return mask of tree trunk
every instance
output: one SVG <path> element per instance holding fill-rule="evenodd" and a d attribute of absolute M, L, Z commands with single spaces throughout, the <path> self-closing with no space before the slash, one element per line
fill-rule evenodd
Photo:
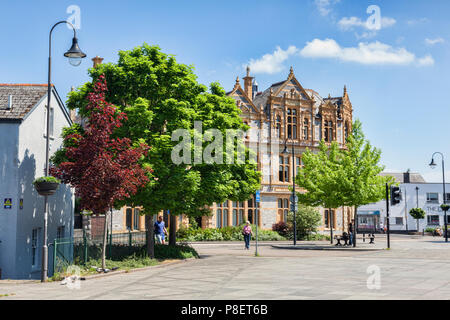
<path fill-rule="evenodd" d="M 147 230 L 147 251 L 148 255 L 151 259 L 155 259 L 154 248 L 155 241 L 154 237 L 153 214 L 147 214 L 145 217 L 145 222 Z"/>
<path fill-rule="evenodd" d="M 169 240 L 169 245 L 174 246 L 176 245 L 176 224 L 177 216 L 171 213 L 170 214 L 170 221 Z"/>
<path fill-rule="evenodd" d="M 353 247 L 356 247 L 357 233 L 357 225 L 358 221 L 357 216 L 357 209 L 358 209 L 355 205 L 354 210 L 354 216 L 353 231 Z"/>
<path fill-rule="evenodd" d="M 416 219 L 417 223 L 417 232 L 421 232 L 419 230 L 419 219 Z"/>
<path fill-rule="evenodd" d="M 330 229 L 331 244 L 333 244 L 333 227 L 334 223 L 333 218 L 334 220 L 333 213 L 333 212 L 329 207 L 328 211 L 329 209 Z"/>
<path fill-rule="evenodd" d="M 108 211 L 105 213 L 104 226 L 103 244 L 102 249 L 102 269 L 106 269 L 106 253 L 107 235 L 108 216 Z"/>

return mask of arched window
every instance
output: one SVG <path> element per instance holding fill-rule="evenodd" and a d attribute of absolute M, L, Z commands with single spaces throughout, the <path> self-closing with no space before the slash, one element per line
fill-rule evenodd
<path fill-rule="evenodd" d="M 295 109 L 288 109 L 287 113 L 288 117 L 287 118 L 287 122 L 288 138 L 291 139 L 297 139 L 297 110 Z"/>
<path fill-rule="evenodd" d="M 279 116 L 277 116 L 276 121 L 276 125 L 277 135 L 280 139 L 281 135 L 281 117 Z"/>
<path fill-rule="evenodd" d="M 309 123 L 308 119 L 304 119 L 303 124 L 303 140 L 308 140 L 309 138 Z"/>

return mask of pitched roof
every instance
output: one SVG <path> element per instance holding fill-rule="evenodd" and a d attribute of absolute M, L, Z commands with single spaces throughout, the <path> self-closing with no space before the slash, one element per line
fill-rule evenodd
<path fill-rule="evenodd" d="M 395 181 L 399 183 L 426 183 L 425 179 L 423 177 L 420 173 L 415 173 L 409 172 L 411 173 L 405 172 L 407 173 L 391 172 L 383 172 L 379 174 L 382 176 L 390 176 L 394 177 Z M 408 179 L 408 174 L 409 176 L 409 182 L 407 181 Z"/>
<path fill-rule="evenodd" d="M 47 85 L 39 84 L 0 84 L 0 120 L 22 120 L 31 110 L 47 93 Z M 7 109 L 9 96 L 12 96 L 12 105 L 11 109 Z"/>
<path fill-rule="evenodd" d="M 239 78 L 236 78 L 236 83 L 232 91 L 226 93 L 228 97 L 229 96 L 233 97 L 238 103 L 238 100 L 241 104 L 241 110 L 244 111 L 252 110 L 253 112 L 257 112 L 258 109 L 254 103 L 250 100 L 245 92 L 240 85 Z"/>

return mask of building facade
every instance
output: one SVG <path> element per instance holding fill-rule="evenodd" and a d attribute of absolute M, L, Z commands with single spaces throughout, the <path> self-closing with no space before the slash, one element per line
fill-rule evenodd
<path fill-rule="evenodd" d="M 202 228 L 238 225 L 248 220 L 253 223 L 257 220 L 260 227 L 266 229 L 271 229 L 274 223 L 285 221 L 289 210 L 291 193 L 289 189 L 294 179 L 292 165 L 297 171 L 302 165 L 302 154 L 308 149 L 313 151 L 318 150 L 319 142 L 323 139 L 327 144 L 336 141 L 341 148 L 345 147 L 346 138 L 352 129 L 352 106 L 345 86 L 341 97 L 331 97 L 323 98 L 315 91 L 311 89 L 304 89 L 296 77 L 291 66 L 290 72 L 287 79 L 273 84 L 262 92 L 258 92 L 258 86 L 254 78 L 250 74 L 249 67 L 242 86 L 238 76 L 234 88 L 226 94 L 235 99 L 237 105 L 242 111 L 241 118 L 250 128 L 245 137 L 245 145 L 256 151 L 258 170 L 262 172 L 261 189 L 261 202 L 256 209 L 254 198 L 243 202 L 230 201 L 212 206 L 213 216 L 202 218 Z M 319 208 L 323 218 L 323 223 L 319 230 L 325 232 L 330 230 L 330 224 L 332 219 L 334 230 L 345 231 L 353 216 L 351 208 L 340 208 L 330 213 L 327 209 Z M 290 154 L 285 155 L 281 153 L 286 145 L 290 151 L 293 144 L 295 158 Z"/>
<path fill-rule="evenodd" d="M 240 117 L 250 128 L 245 138 L 245 145 L 256 151 L 258 170 L 262 172 L 261 189 L 261 202 L 257 205 L 254 198 L 242 202 L 226 201 L 220 205 L 216 203 L 211 207 L 212 215 L 196 219 L 198 225 L 204 228 L 215 228 L 242 224 L 248 220 L 254 223 L 258 221 L 260 228 L 271 229 L 274 223 L 285 221 L 289 210 L 291 193 L 289 189 L 293 182 L 292 165 L 297 169 L 302 166 L 302 154 L 306 149 L 317 150 L 321 139 L 328 143 L 335 141 L 343 148 L 347 137 L 352 129 L 352 106 L 345 86 L 341 97 L 322 97 L 313 89 L 304 89 L 295 76 L 292 67 L 287 79 L 273 84 L 263 92 L 258 92 L 258 85 L 248 69 L 242 85 L 238 77 L 233 90 L 226 94 L 233 98 L 242 112 Z M 141 231 L 145 230 L 145 218 L 139 215 L 139 208 L 124 207 L 113 212 L 112 232 Z M 353 216 L 352 208 L 338 208 L 330 213 L 328 209 L 319 208 L 323 223 L 319 230 L 323 232 L 330 232 L 331 222 L 335 231 L 345 231 Z M 84 227 L 91 231 L 94 236 L 103 232 L 103 216 L 85 217 Z M 294 144 L 295 161 L 291 155 L 282 155 L 285 144 L 290 150 Z M 177 225 L 188 225 L 189 219 L 183 215 L 177 218 Z M 160 213 L 168 226 L 170 213 L 165 211 Z M 94 57 L 94 66 L 102 62 L 103 58 Z M 82 123 L 82 119 L 73 114 L 74 121 Z M 78 222 L 80 229 L 82 224 Z"/>
<path fill-rule="evenodd" d="M 0 84 L 0 170 L 1 174 L 0 193 L 1 202 L 0 211 L 0 270 L 2 279 L 39 279 L 41 269 L 41 254 L 43 242 L 44 202 L 44 197 L 38 195 L 33 185 L 35 178 L 45 175 L 46 119 L 47 85 L 9 84 Z M 74 199 L 73 193 L 70 187 L 65 185 L 60 185 L 58 191 L 49 198 L 48 243 L 51 244 L 55 238 L 71 237 L 73 233 L 73 221 Z M 69 113 L 60 98 L 54 86 L 52 92 L 52 102 L 50 108 L 50 154 L 54 153 L 62 144 L 61 132 L 63 128 L 71 125 Z M 49 250 L 49 270 L 52 270 L 52 258 L 53 251 L 50 245 Z"/>
<path fill-rule="evenodd" d="M 405 173 L 387 173 L 394 177 L 399 184 L 402 196 L 400 203 L 394 206 L 390 206 L 389 214 L 390 220 L 389 226 L 391 231 L 398 232 L 418 231 L 421 232 L 428 228 L 435 228 L 444 226 L 444 213 L 440 207 L 443 202 L 443 183 L 427 183 L 420 174 L 407 172 Z M 375 230 L 379 230 L 387 225 L 386 204 L 384 200 L 376 203 L 360 207 L 358 210 L 358 228 L 360 232 Z M 417 220 L 410 216 L 409 211 L 413 208 L 422 208 L 426 213 L 426 217 L 419 220 L 419 224 L 417 227 Z M 446 202 L 450 203 L 450 184 L 446 184 Z M 450 218 L 447 216 L 447 223 L 450 224 Z"/>

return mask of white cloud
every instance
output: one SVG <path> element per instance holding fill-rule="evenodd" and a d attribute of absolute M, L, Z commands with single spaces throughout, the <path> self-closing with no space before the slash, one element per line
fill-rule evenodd
<path fill-rule="evenodd" d="M 429 55 L 423 58 L 418 59 L 415 55 L 404 48 L 396 48 L 378 41 L 369 43 L 360 42 L 357 47 L 341 47 L 335 40 L 331 39 L 319 40 L 321 39 L 315 39 L 307 44 L 300 52 L 300 56 L 311 58 L 332 58 L 348 62 L 354 62 L 367 65 L 408 65 L 415 64 L 421 66 L 429 66 L 434 64 L 433 58 Z"/>
<path fill-rule="evenodd" d="M 432 46 L 439 43 L 443 43 L 446 41 L 443 38 L 439 37 L 438 38 L 432 39 L 426 38 L 425 41 L 426 44 Z"/>
<path fill-rule="evenodd" d="M 299 49 L 292 45 L 293 46 L 289 46 L 287 50 L 282 49 L 278 46 L 274 52 L 270 54 L 265 54 L 259 59 L 251 59 L 248 65 L 253 73 L 263 73 L 272 74 L 277 73 L 283 70 L 284 68 L 283 62 L 287 60 L 291 56 L 299 53 Z"/>
<path fill-rule="evenodd" d="M 316 5 L 319 12 L 322 16 L 326 16 L 330 14 L 332 10 L 332 6 L 335 4 L 340 2 L 340 0 L 314 0 L 315 5 Z"/>
<path fill-rule="evenodd" d="M 424 57 L 417 60 L 419 66 L 430 66 L 434 65 L 434 60 L 432 56 L 430 55 L 428 55 Z"/>
<path fill-rule="evenodd" d="M 356 27 L 359 27 L 367 30 L 371 30 L 373 29 L 369 24 L 367 21 L 362 21 L 360 18 L 356 17 L 343 17 L 338 23 L 338 25 L 343 31 L 352 30 Z M 381 19 L 381 23 L 380 25 L 381 29 L 386 28 L 393 26 L 396 22 L 397 21 L 393 18 L 387 17 L 382 17 Z"/>

